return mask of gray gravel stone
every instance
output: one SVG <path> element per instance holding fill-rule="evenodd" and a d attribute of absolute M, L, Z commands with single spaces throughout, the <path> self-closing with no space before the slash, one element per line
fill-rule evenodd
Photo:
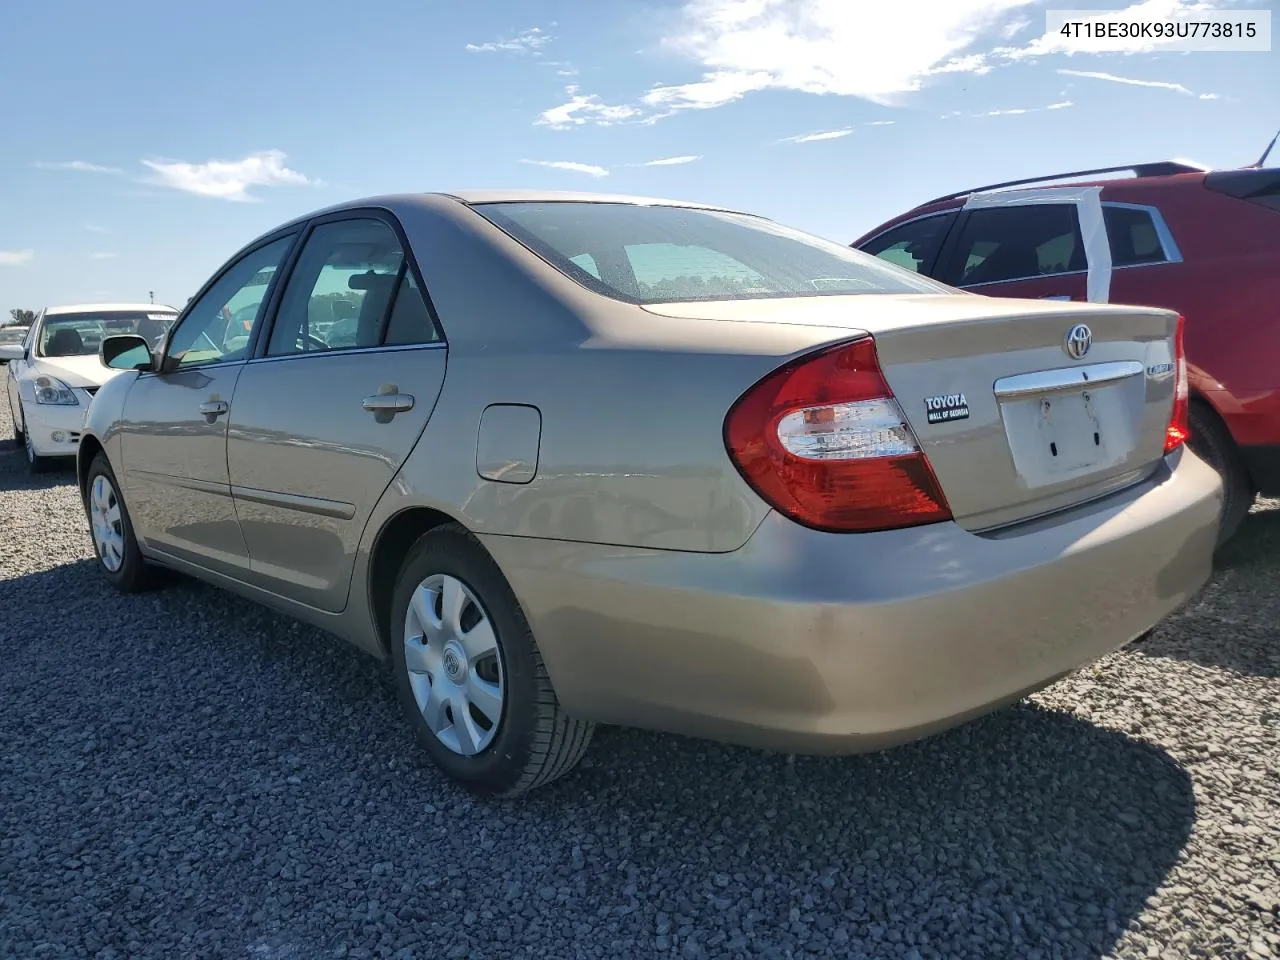
<path fill-rule="evenodd" d="M 482 804 L 445 782 L 413 747 L 382 669 L 342 642 L 190 580 L 149 596 L 118 597 L 97 578 L 71 473 L 29 479 L 17 447 L 0 450 L 0 957 L 321 957 L 646 958 L 1047 958 L 1280 957 L 1280 748 L 1280 508 L 1263 503 L 1224 555 L 1214 584 L 1143 646 L 1113 656 L 1019 705 L 940 737 L 877 756 L 795 759 L 633 731 L 602 730 L 581 770 L 516 804 Z M 11 430 L 0 402 L 0 439 Z"/>

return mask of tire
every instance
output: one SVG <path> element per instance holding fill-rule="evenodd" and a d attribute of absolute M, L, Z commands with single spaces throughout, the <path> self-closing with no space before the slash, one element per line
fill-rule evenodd
<path fill-rule="evenodd" d="M 450 524 L 425 533 L 410 549 L 399 574 L 392 601 L 390 650 L 397 693 L 417 739 L 432 761 L 448 776 L 484 797 L 512 798 L 557 779 L 575 768 L 590 743 L 595 724 L 568 717 L 559 704 L 529 625 L 509 584 L 480 542 L 459 525 Z M 461 627 L 450 631 L 450 621 Z"/>
<path fill-rule="evenodd" d="M 99 452 L 92 461 L 87 474 L 84 503 L 99 569 L 115 589 L 126 594 L 136 593 L 155 588 L 163 581 L 162 571 L 147 562 L 141 552 L 117 480 L 104 453 Z M 110 551 L 104 548 L 102 530 L 98 523 L 105 521 L 118 536 L 118 551 Z M 95 497 L 99 498 L 102 514 L 95 510 Z M 113 567 L 118 552 L 118 565 Z"/>
<path fill-rule="evenodd" d="M 1256 493 L 1244 462 L 1233 440 L 1220 419 L 1212 409 L 1200 402 L 1193 402 L 1190 407 L 1189 418 L 1190 431 L 1189 444 L 1191 450 L 1213 467 L 1221 475 L 1224 491 L 1224 505 L 1217 545 L 1222 546 L 1234 536 L 1255 500 Z"/>
<path fill-rule="evenodd" d="M 29 472 L 33 474 L 43 474 L 49 472 L 57 466 L 56 458 L 45 457 L 36 453 L 31 436 L 29 431 L 23 431 L 21 441 L 25 448 Z M 15 425 L 15 434 L 18 432 Z M 23 420 L 25 426 L 25 413 Z"/>

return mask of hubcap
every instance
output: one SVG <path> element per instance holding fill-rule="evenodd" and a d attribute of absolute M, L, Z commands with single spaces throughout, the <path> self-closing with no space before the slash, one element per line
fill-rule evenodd
<path fill-rule="evenodd" d="M 95 477 L 90 490 L 90 518 L 95 547 L 100 560 L 110 572 L 117 572 L 123 564 L 124 540 L 120 503 L 114 487 L 105 475 L 100 474 Z"/>
<path fill-rule="evenodd" d="M 488 616 L 472 591 L 460 579 L 439 573 L 427 578 L 415 589 L 406 614 L 404 628 L 404 654 L 411 687 L 418 708 L 428 726 L 440 742 L 457 754 L 473 757 L 491 744 L 500 727 L 505 695 L 505 683 L 496 632 Z"/>

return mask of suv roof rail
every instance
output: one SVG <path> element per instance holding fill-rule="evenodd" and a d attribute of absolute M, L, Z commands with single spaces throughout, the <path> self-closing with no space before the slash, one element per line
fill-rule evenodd
<path fill-rule="evenodd" d="M 1164 160 L 1091 169 L 1008 181 L 972 188 L 935 198 L 919 206 L 926 206 L 966 196 L 971 194 L 1009 187 L 1101 174 L 1132 171 L 1137 178 L 1168 176 L 1179 174 L 1207 172 L 1212 169 L 1187 160 Z"/>

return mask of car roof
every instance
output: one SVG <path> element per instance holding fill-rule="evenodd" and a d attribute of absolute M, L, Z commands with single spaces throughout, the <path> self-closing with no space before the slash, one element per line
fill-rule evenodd
<path fill-rule="evenodd" d="M 45 311 L 46 316 L 72 313 L 91 312 L 103 313 L 124 312 L 175 313 L 179 312 L 176 308 L 164 304 L 146 303 L 83 303 L 48 307 Z"/>
<path fill-rule="evenodd" d="M 591 203 L 615 203 L 654 206 L 673 206 L 687 208 L 724 210 L 729 208 L 698 202 L 633 195 L 596 192 L 569 191 L 511 190 L 490 189 L 449 192 L 439 192 L 434 195 L 448 196 L 468 204 L 511 202 L 568 202 Z"/>
<path fill-rule="evenodd" d="M 1213 169 L 1190 160 L 1173 159 L 1065 172 L 982 185 L 943 195 L 921 203 L 873 227 L 853 241 L 850 246 L 857 247 L 907 222 L 960 209 L 975 195 L 998 194 L 1020 189 L 1046 189 L 1099 186 L 1111 190 L 1133 186 L 1180 182 L 1184 179 L 1199 181 Z M 1132 176 L 1104 176 L 1127 173 Z"/>
<path fill-rule="evenodd" d="M 734 208 L 697 202 L 635 195 L 590 192 L 514 189 L 486 189 L 482 190 L 431 191 L 377 195 L 355 198 L 302 214 L 278 225 L 253 240 L 248 246 L 254 246 L 264 238 L 298 226 L 316 218 L 346 211 L 365 208 L 383 208 L 394 212 L 438 200 L 449 200 L 468 205 L 489 203 L 546 202 L 610 203 L 650 206 L 665 206 L 736 213 L 748 213 Z"/>
<path fill-rule="evenodd" d="M 1179 176 L 1185 174 L 1204 174 L 1210 172 L 1211 168 L 1188 160 L 1167 160 L 1066 172 L 1007 181 L 975 187 L 941 196 L 920 204 L 918 208 L 929 207 L 967 198 L 974 194 L 1001 191 L 1024 186 L 1043 185 L 1046 189 L 1051 187 L 1084 186 Z M 1098 175 L 1131 172 L 1133 177 L 1103 177 Z M 1075 181 L 1068 184 L 1061 181 Z"/>

